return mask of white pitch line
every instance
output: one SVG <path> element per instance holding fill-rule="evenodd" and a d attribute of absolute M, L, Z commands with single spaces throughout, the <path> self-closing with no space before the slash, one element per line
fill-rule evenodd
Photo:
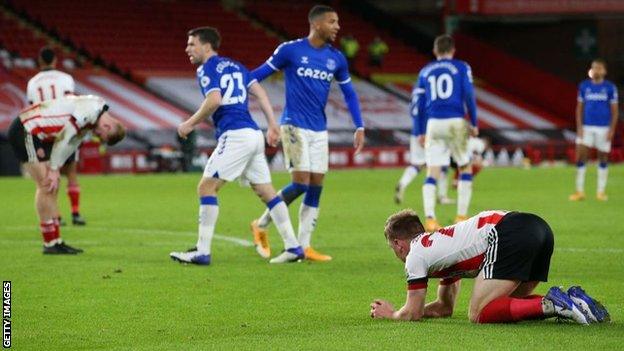
<path fill-rule="evenodd" d="M 573 252 L 589 252 L 608 253 L 620 253 L 624 252 L 624 249 L 614 248 L 580 248 L 568 247 L 565 247 L 561 248 L 555 248 L 556 251 Z"/>
<path fill-rule="evenodd" d="M 153 234 L 173 236 L 189 235 L 196 235 L 196 232 L 155 229 L 133 228 L 118 228 L 104 227 L 88 226 L 84 229 L 103 232 L 117 232 L 129 234 L 135 234 L 146 235 Z M 253 247 L 254 245 L 251 241 L 244 239 L 224 235 L 214 234 L 214 239 L 230 242 L 243 247 Z M 35 230 L 35 228 L 30 226 L 13 226 L 11 227 L 0 227 L 0 229 L 13 230 Z"/>

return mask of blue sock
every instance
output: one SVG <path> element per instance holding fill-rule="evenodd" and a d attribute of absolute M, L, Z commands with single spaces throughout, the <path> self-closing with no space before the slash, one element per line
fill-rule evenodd
<path fill-rule="evenodd" d="M 437 182 L 435 178 L 431 177 L 427 177 L 425 180 L 425 184 L 431 184 L 435 186 Z"/>
<path fill-rule="evenodd" d="M 299 183 L 292 182 L 285 187 L 280 191 L 280 195 L 286 204 L 288 205 L 308 190 L 308 185 Z"/>
<path fill-rule="evenodd" d="M 322 186 L 313 185 L 309 185 L 305 196 L 303 202 L 306 206 L 318 208 L 316 207 L 319 207 L 320 198 L 322 190 Z"/>

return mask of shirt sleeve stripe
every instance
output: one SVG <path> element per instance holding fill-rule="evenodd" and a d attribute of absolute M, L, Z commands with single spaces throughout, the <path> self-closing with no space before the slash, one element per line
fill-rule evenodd
<path fill-rule="evenodd" d="M 247 87 L 250 87 L 252 84 L 257 82 L 257 79 L 252 79 L 247 85 Z"/>
<path fill-rule="evenodd" d="M 268 59 L 266 62 L 266 64 L 270 67 L 275 71 L 279 71 L 279 69 L 274 66 Z"/>
<path fill-rule="evenodd" d="M 338 81 L 338 84 L 345 84 L 350 82 L 351 81 L 351 77 L 349 77 L 349 78 L 343 81 Z"/>

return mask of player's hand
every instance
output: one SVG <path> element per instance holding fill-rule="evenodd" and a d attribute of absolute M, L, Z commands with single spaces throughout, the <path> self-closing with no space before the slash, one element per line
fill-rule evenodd
<path fill-rule="evenodd" d="M 179 124 L 177 131 L 178 131 L 178 135 L 183 139 L 186 139 L 188 135 L 192 132 L 194 128 L 193 127 L 189 122 L 190 121 L 186 121 Z"/>
<path fill-rule="evenodd" d="M 280 131 L 279 127 L 275 124 L 273 124 L 268 126 L 267 132 L 266 136 L 267 142 L 270 146 L 275 147 L 277 146 L 280 140 Z"/>
<path fill-rule="evenodd" d="M 59 183 L 60 175 L 60 174 L 59 170 L 54 170 L 48 167 L 47 169 L 46 180 L 45 178 L 48 189 L 48 192 L 53 193 L 57 191 Z"/>
<path fill-rule="evenodd" d="M 420 143 L 420 146 L 424 147 L 425 145 L 425 136 L 426 135 L 422 134 L 417 137 L 418 139 L 417 138 L 419 145 Z"/>
<path fill-rule="evenodd" d="M 613 128 L 609 128 L 608 133 L 607 131 L 607 135 L 606 137 L 608 141 L 612 141 L 615 133 L 615 130 Z"/>
<path fill-rule="evenodd" d="M 479 133 L 478 127 L 472 126 L 470 128 L 470 136 L 475 137 L 476 137 L 480 134 Z"/>
<path fill-rule="evenodd" d="M 359 154 L 362 150 L 364 146 L 365 142 L 365 133 L 364 129 L 359 129 L 355 131 L 354 136 L 354 141 L 355 155 Z"/>
<path fill-rule="evenodd" d="M 376 299 L 371 305 L 371 311 L 370 313 L 372 318 L 390 318 L 393 316 L 394 310 L 393 306 L 389 302 L 382 300 Z"/>

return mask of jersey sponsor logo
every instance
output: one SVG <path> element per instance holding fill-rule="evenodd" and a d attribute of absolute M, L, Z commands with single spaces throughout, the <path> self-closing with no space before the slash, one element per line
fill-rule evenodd
<path fill-rule="evenodd" d="M 206 87 L 209 85 L 210 81 L 209 77 L 205 76 L 202 76 L 200 80 L 200 82 L 201 86 L 205 88 Z"/>
<path fill-rule="evenodd" d="M 330 70 L 335 70 L 336 66 L 336 61 L 330 58 L 327 59 L 326 67 Z"/>
<path fill-rule="evenodd" d="M 590 88 L 586 88 L 585 93 L 585 99 L 591 101 L 607 101 L 608 99 L 608 95 L 606 89 L 604 88 L 599 92 L 592 92 Z"/>
<path fill-rule="evenodd" d="M 302 67 L 298 67 L 296 71 L 297 75 L 301 77 L 307 77 L 315 79 L 324 80 L 331 82 L 333 78 L 334 74 L 323 70 L 307 68 Z"/>

